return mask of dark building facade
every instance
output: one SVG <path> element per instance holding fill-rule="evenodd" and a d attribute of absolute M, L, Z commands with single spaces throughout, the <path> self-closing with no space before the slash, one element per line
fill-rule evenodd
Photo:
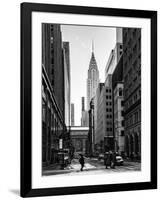
<path fill-rule="evenodd" d="M 94 123 L 95 125 L 94 121 L 95 123 L 94 117 L 95 113 L 94 112 L 94 100 L 92 97 L 90 104 L 90 108 L 88 112 L 89 114 L 89 125 L 88 140 L 88 154 L 89 156 L 93 156 L 94 154 L 94 148 L 95 140 L 94 142 L 95 136 L 95 128 Z"/>
<path fill-rule="evenodd" d="M 74 108 L 74 103 L 71 103 L 71 126 L 75 126 L 75 118 L 74 111 L 75 113 Z"/>
<path fill-rule="evenodd" d="M 67 131 L 65 122 L 65 118 L 64 87 L 64 67 L 63 58 L 62 39 L 61 34 L 60 25 L 56 24 L 42 24 L 42 160 L 43 166 L 48 166 L 58 162 L 58 151 L 64 147 L 69 139 L 67 136 Z"/>
<path fill-rule="evenodd" d="M 65 122 L 68 129 L 69 131 L 70 121 L 70 105 L 71 107 L 70 100 L 70 96 L 71 92 L 70 91 L 71 86 L 70 79 L 71 81 L 70 72 L 70 55 L 69 42 L 63 42 L 63 57 L 64 73 L 64 98 L 65 104 L 64 102 L 65 108 L 64 110 L 65 114 L 64 112 L 65 118 Z"/>
<path fill-rule="evenodd" d="M 136 157 L 140 159 L 141 157 L 141 29 L 133 28 L 124 28 L 123 31 L 123 68 L 124 90 L 124 101 L 125 117 L 124 115 L 125 121 L 125 152 L 128 157 L 132 157 L 132 158 Z"/>
<path fill-rule="evenodd" d="M 81 126 L 84 127 L 88 127 L 89 125 L 89 117 L 88 112 L 89 111 L 85 110 L 85 97 L 82 97 L 81 100 L 82 105 L 81 114 Z"/>

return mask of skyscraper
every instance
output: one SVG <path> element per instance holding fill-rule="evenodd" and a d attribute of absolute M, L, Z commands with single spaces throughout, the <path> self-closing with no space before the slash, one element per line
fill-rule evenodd
<path fill-rule="evenodd" d="M 66 144 L 67 139 L 66 134 L 66 127 L 64 114 L 65 108 L 64 110 L 65 105 L 64 98 L 65 93 L 64 92 L 64 67 L 62 49 L 62 43 L 61 30 L 60 25 L 56 24 L 44 24 L 43 22 L 42 27 L 42 166 L 45 167 L 54 164 L 58 163 L 57 157 L 57 153 L 60 148 L 60 141 L 63 141 L 63 144 Z"/>
<path fill-rule="evenodd" d="M 87 84 L 87 110 L 89 110 L 90 106 L 90 102 L 93 97 L 95 96 L 97 87 L 98 87 L 99 79 L 99 73 L 98 69 L 97 64 L 94 53 L 94 46 L 92 42 L 92 53 L 89 65 L 88 73 Z"/>
<path fill-rule="evenodd" d="M 88 112 L 89 111 L 85 110 L 85 104 L 84 106 L 85 98 L 86 97 L 82 97 L 82 108 L 81 113 L 82 111 L 81 122 L 81 126 L 86 127 L 90 126 L 89 125 L 89 119 Z"/>
<path fill-rule="evenodd" d="M 74 114 L 74 103 L 71 103 L 71 126 L 74 126 L 75 125 Z"/>
<path fill-rule="evenodd" d="M 85 109 L 84 100 L 85 102 L 85 97 L 82 97 L 82 111 L 86 110 Z"/>
<path fill-rule="evenodd" d="M 70 81 L 70 55 L 69 46 L 69 42 L 63 42 L 63 56 L 64 72 L 64 102 L 65 100 L 64 104 L 65 108 L 64 109 L 65 123 L 68 128 L 70 125 L 70 84 L 71 86 Z"/>
<path fill-rule="evenodd" d="M 123 31 L 123 68 L 124 90 L 124 99 L 125 117 L 124 115 L 125 123 L 125 152 L 128 157 L 134 157 L 141 158 L 141 29 L 137 28 L 124 28 Z"/>

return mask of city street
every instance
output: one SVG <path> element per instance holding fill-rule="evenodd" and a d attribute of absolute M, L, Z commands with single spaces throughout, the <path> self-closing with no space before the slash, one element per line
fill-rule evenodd
<path fill-rule="evenodd" d="M 80 171 L 80 164 L 78 160 L 79 159 L 73 159 L 70 165 L 63 169 L 65 170 L 58 169 L 60 168 L 55 169 L 51 167 L 45 170 L 44 169 L 43 175 L 47 176 L 50 175 L 71 175 L 75 175 L 92 174 L 100 174 L 105 173 L 124 172 L 137 171 L 141 170 L 141 163 L 137 162 L 128 161 L 124 161 L 124 162 L 123 166 L 115 166 L 115 169 L 108 168 L 108 169 L 105 168 L 103 160 L 98 161 L 98 159 L 96 158 L 85 158 L 85 165 L 83 171 Z"/>

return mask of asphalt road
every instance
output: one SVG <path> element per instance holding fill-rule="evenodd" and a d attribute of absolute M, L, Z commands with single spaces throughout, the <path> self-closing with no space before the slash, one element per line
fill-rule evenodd
<path fill-rule="evenodd" d="M 100 161 L 96 158 L 85 158 L 85 163 L 84 170 L 82 171 L 80 171 L 80 167 L 79 160 L 77 159 L 73 159 L 70 165 L 68 166 L 63 170 L 54 170 L 49 168 L 49 169 L 43 172 L 43 175 L 47 176 L 51 175 L 55 175 L 60 176 L 63 174 L 63 176 L 66 175 L 76 175 L 91 174 L 95 174 L 110 173 L 114 173 L 119 172 L 117 173 L 124 172 L 130 172 L 137 171 L 141 170 L 141 163 L 138 162 L 124 161 L 124 165 L 122 166 L 115 166 L 115 169 L 108 168 L 108 169 L 105 168 L 103 160 Z"/>

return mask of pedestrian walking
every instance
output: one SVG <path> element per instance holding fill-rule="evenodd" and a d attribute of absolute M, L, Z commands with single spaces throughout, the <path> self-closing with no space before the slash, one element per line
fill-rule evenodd
<path fill-rule="evenodd" d="M 116 160 L 116 153 L 114 152 L 113 151 L 112 155 L 111 159 L 112 157 L 111 164 L 111 168 L 115 169 L 113 168 L 115 168 Z"/>
<path fill-rule="evenodd" d="M 105 163 L 106 169 L 109 168 L 107 167 L 111 165 L 110 157 L 110 153 L 108 152 L 106 152 L 105 155 L 104 159 L 105 157 Z"/>
<path fill-rule="evenodd" d="M 80 157 L 79 162 L 81 165 L 81 169 L 79 170 L 83 171 L 84 163 L 84 158 L 82 154 L 80 154 Z"/>

